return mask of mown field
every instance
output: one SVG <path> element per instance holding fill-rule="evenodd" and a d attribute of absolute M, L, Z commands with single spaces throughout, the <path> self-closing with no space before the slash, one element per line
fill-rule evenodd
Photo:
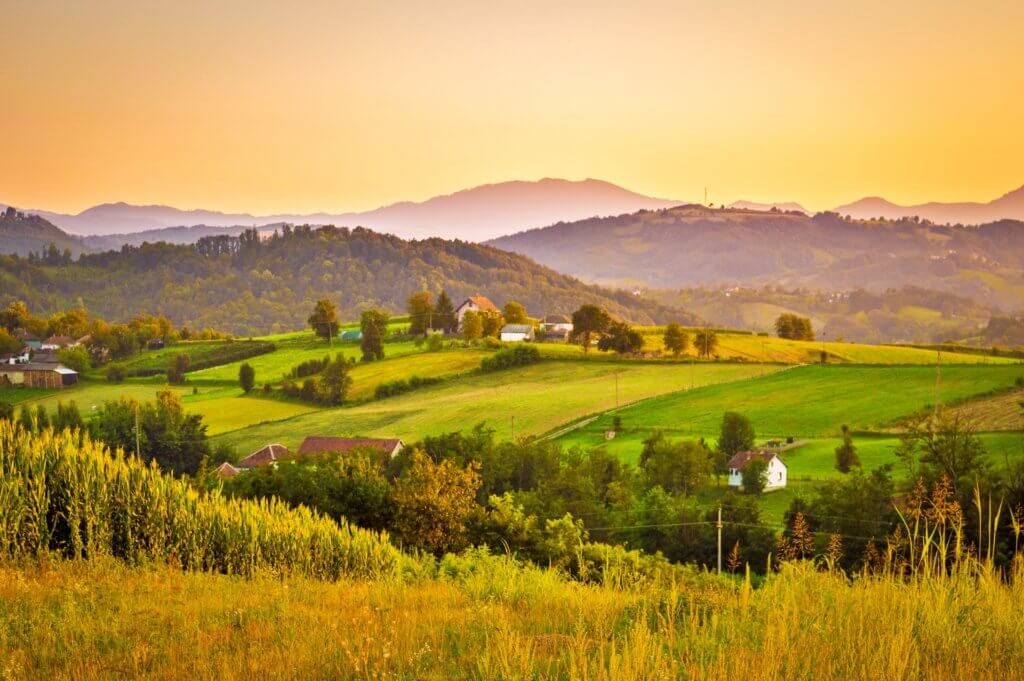
<path fill-rule="evenodd" d="M 550 360 L 529 367 L 484 374 L 476 374 L 388 399 L 355 406 L 321 410 L 276 423 L 263 424 L 222 435 L 216 439 L 246 452 L 272 441 L 295 447 L 306 435 L 356 435 L 398 437 L 411 440 L 448 431 L 468 429 L 482 421 L 494 428 L 499 438 L 511 437 L 514 424 L 516 436 L 544 433 L 574 419 L 616 407 L 616 379 L 619 405 L 658 395 L 714 383 L 735 381 L 760 375 L 761 367 L 742 364 L 678 364 L 558 361 Z"/>

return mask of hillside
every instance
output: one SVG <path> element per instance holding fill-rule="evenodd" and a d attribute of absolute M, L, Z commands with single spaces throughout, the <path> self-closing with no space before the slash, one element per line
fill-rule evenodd
<path fill-rule="evenodd" d="M 492 240 L 489 245 L 526 255 L 546 265 L 596 283 L 667 288 L 707 285 L 776 286 L 836 291 L 864 288 L 874 292 L 909 284 L 953 293 L 1014 311 L 1024 303 L 1024 223 L 1008 220 L 968 228 L 941 226 L 909 219 L 892 221 L 848 220 L 834 213 L 820 213 L 812 217 L 795 212 L 714 209 L 690 204 L 670 209 L 558 224 Z"/>
<path fill-rule="evenodd" d="M 142 311 L 162 313 L 177 324 L 198 328 L 212 327 L 242 335 L 284 331 L 304 327 L 314 301 L 323 297 L 335 301 L 343 318 L 355 319 L 364 308 L 375 306 L 394 312 L 403 311 L 409 294 L 425 287 L 436 292 L 445 287 L 455 300 L 479 293 L 501 305 L 512 298 L 523 303 L 532 314 L 569 313 L 585 301 L 603 305 L 613 314 L 641 324 L 672 320 L 695 322 L 694 316 L 618 291 L 587 285 L 519 256 L 485 246 L 439 239 L 408 241 L 363 229 L 307 228 L 294 229 L 263 242 L 224 236 L 189 245 L 154 244 L 81 257 L 78 261 L 57 266 L 41 265 L 11 258 L 0 259 L 0 276 L 7 280 L 0 301 L 23 300 L 34 310 L 50 312 L 75 306 L 79 300 L 94 314 L 112 320 L 124 320 Z"/>
<path fill-rule="evenodd" d="M 41 253 L 53 243 L 59 251 L 69 250 L 75 256 L 90 249 L 78 239 L 66 233 L 48 221 L 36 215 L 27 215 L 12 208 L 0 212 L 0 253 L 26 256 L 30 253 Z"/>
<path fill-rule="evenodd" d="M 834 212 L 860 219 L 880 217 L 891 219 L 916 216 L 940 224 L 978 224 L 1006 219 L 1024 220 L 1024 186 L 1023 186 L 989 202 L 963 202 L 953 203 L 935 202 L 906 206 L 901 206 L 879 197 L 869 197 L 836 208 Z"/>
<path fill-rule="evenodd" d="M 564 220 L 576 220 L 591 216 L 610 215 L 671 206 L 679 202 L 645 196 L 604 181 L 589 179 L 580 181 L 547 178 L 537 181 L 511 181 L 479 186 L 417 202 L 405 201 L 362 212 L 256 215 L 245 213 L 225 213 L 209 210 L 183 210 L 167 206 L 139 206 L 122 203 L 101 204 L 72 215 L 35 211 L 63 229 L 76 234 L 105 236 L 174 227 L 201 225 L 212 227 L 256 226 L 270 223 L 323 224 L 361 226 L 407 238 L 439 237 L 481 241 L 519 230 L 542 226 Z"/>

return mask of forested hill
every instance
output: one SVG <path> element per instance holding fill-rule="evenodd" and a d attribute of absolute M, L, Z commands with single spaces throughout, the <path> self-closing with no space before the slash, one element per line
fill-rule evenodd
<path fill-rule="evenodd" d="M 54 251 L 63 254 L 66 250 L 71 256 L 90 250 L 77 238 L 66 233 L 46 220 L 36 215 L 25 214 L 12 207 L 8 207 L 0 211 L 0 253 L 9 254 L 15 253 L 26 256 L 30 253 L 43 254 L 49 250 L 51 259 Z M 53 249 L 49 249 L 52 243 Z"/>
<path fill-rule="evenodd" d="M 570 313 L 584 301 L 603 305 L 613 314 L 640 324 L 674 320 L 691 324 L 695 317 L 625 293 L 587 285 L 519 256 L 481 245 L 438 239 L 408 241 L 362 229 L 297 227 L 262 241 L 253 234 L 204 238 L 194 245 L 150 244 L 81 257 L 78 261 L 65 264 L 32 263 L 14 256 L 0 256 L 0 303 L 14 298 L 26 301 L 31 309 L 50 312 L 82 303 L 92 312 L 107 319 L 124 320 L 139 312 L 163 313 L 178 325 L 216 328 L 245 336 L 304 327 L 315 299 L 331 298 L 346 319 L 355 318 L 361 310 L 374 305 L 395 312 L 403 311 L 409 294 L 425 287 L 436 292 L 445 287 L 454 300 L 480 293 L 500 305 L 512 298 L 524 304 L 532 315 Z"/>
<path fill-rule="evenodd" d="M 1013 311 L 1024 303 L 1024 222 L 1005 220 L 973 227 L 937 225 L 914 218 L 894 220 L 853 220 L 834 213 L 820 213 L 812 217 L 798 212 L 715 209 L 689 204 L 675 208 L 553 225 L 493 240 L 488 244 L 529 256 L 543 264 L 590 281 L 610 285 L 638 285 L 659 288 L 675 288 L 699 285 L 776 285 L 834 291 L 863 288 L 877 292 L 910 284 L 953 293 Z"/>

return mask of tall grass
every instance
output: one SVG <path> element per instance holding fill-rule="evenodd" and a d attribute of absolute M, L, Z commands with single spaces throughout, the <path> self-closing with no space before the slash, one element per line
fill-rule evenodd
<path fill-rule="evenodd" d="M 133 563 L 152 561 L 167 562 L 185 569 L 251 576 L 263 573 L 294 574 L 334 580 L 344 576 L 378 576 L 395 572 L 402 555 L 381 535 L 327 519 L 304 508 L 293 509 L 280 502 L 237 500 L 197 492 L 189 485 L 135 459 L 91 441 L 86 434 L 71 431 L 30 433 L 7 421 L 0 421 L 0 556 L 15 558 L 51 552 L 73 559 L 112 556 Z"/>

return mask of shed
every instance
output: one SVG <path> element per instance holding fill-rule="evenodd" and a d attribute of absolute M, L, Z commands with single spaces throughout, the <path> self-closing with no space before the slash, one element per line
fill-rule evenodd
<path fill-rule="evenodd" d="M 507 342 L 519 342 L 534 340 L 534 329 L 532 325 L 524 324 L 507 324 L 501 329 L 500 336 L 500 340 Z"/>

